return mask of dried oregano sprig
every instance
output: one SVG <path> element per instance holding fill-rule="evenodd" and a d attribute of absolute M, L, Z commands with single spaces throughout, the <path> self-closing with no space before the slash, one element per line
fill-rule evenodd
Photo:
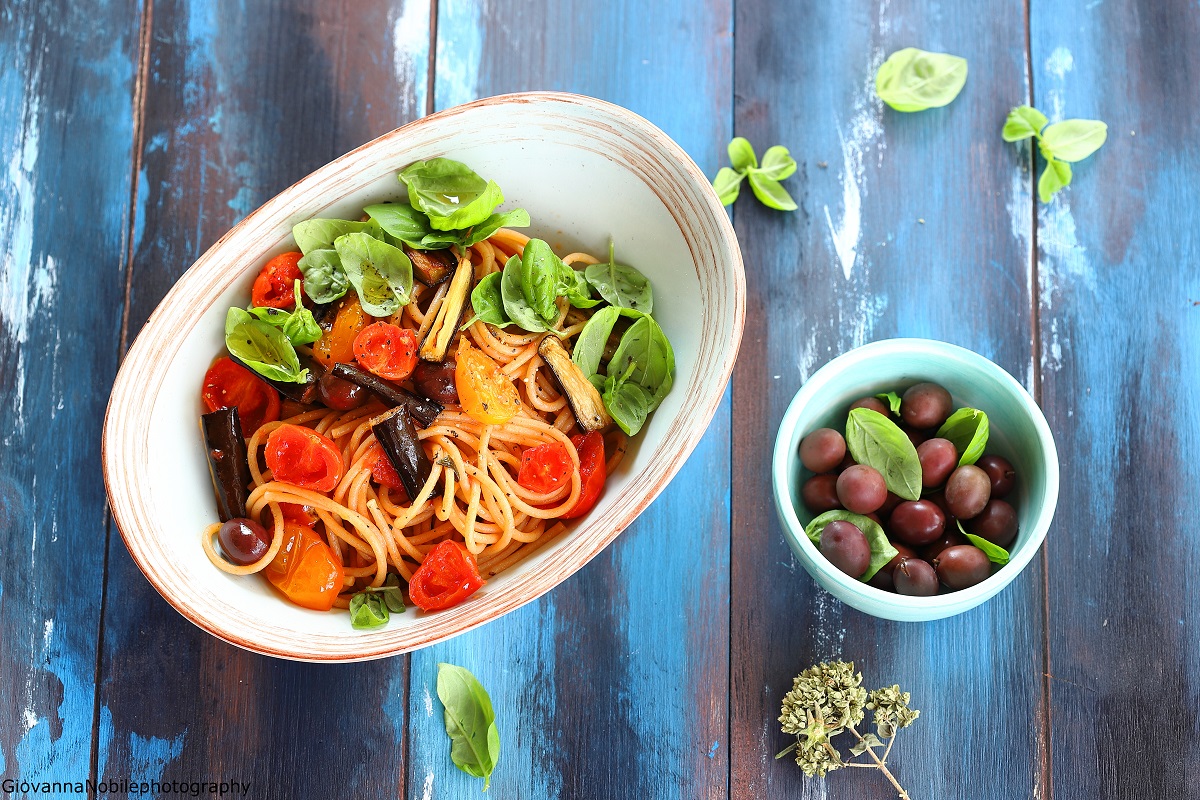
<path fill-rule="evenodd" d="M 898 685 L 878 689 L 869 693 L 861 687 L 862 674 L 854 672 L 854 662 L 834 661 L 812 666 L 794 678 L 792 689 L 783 697 L 780 721 L 783 733 L 796 736 L 796 742 L 778 754 L 776 759 L 796 750 L 796 762 L 806 775 L 824 777 L 828 772 L 845 767 L 877 768 L 889 779 L 903 800 L 909 800 L 909 796 L 887 767 L 886 763 L 898 729 L 910 726 L 919 717 L 919 711 L 909 708 L 910 694 L 901 691 Z M 832 738 L 848 731 L 856 741 L 850 748 L 851 759 L 846 760 L 832 742 Z M 877 732 L 860 734 L 856 728 L 863 720 L 868 709 Z M 857 762 L 852 759 L 866 753 L 873 763 Z M 887 743 L 882 756 L 877 755 L 874 748 L 883 746 Z"/>

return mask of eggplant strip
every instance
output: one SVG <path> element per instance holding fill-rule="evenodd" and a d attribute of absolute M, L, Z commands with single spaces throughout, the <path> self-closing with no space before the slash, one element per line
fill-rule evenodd
<path fill-rule="evenodd" d="M 399 405 L 372 425 L 372 431 L 391 464 L 399 476 L 410 501 L 418 497 L 432 470 L 432 465 L 419 441 L 413 419 L 407 406 Z"/>
<path fill-rule="evenodd" d="M 303 355 L 299 355 L 300 367 L 308 369 L 307 379 L 304 383 L 300 383 L 280 381 L 265 377 L 254 370 L 236 356 L 230 353 L 230 358 L 237 364 L 245 368 L 277 390 L 284 397 L 295 402 L 306 405 L 310 405 L 316 402 L 318 397 L 317 374 L 320 370 L 319 366 Z"/>
<path fill-rule="evenodd" d="M 611 424 L 612 420 L 605 407 L 601 395 L 579 368 L 556 336 L 546 335 L 539 346 L 538 352 L 556 379 L 571 409 L 580 428 L 587 432 L 602 430 Z"/>
<path fill-rule="evenodd" d="M 429 427 L 437 418 L 444 408 L 441 404 L 429 399 L 420 397 L 373 374 L 346 363 L 338 363 L 331 369 L 334 376 L 354 383 L 372 392 L 385 402 L 393 406 L 406 408 L 422 428 Z"/>
<path fill-rule="evenodd" d="M 210 473 L 216 497 L 219 518 L 222 522 L 246 516 L 246 504 L 252 479 L 249 468 L 246 445 L 237 408 L 231 407 L 207 413 L 201 416 L 201 425 L 204 438 Z"/>

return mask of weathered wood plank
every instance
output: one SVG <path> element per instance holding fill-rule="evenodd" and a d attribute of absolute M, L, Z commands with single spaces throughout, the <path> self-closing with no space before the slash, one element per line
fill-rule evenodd
<path fill-rule="evenodd" d="M 729 405 L 723 405 L 701 446 L 665 493 L 609 549 L 547 597 L 473 633 L 414 654 L 411 661 L 409 797 L 466 797 L 480 787 L 452 765 L 435 690 L 437 662 L 447 661 L 470 668 L 491 691 L 505 748 L 491 788 L 498 797 L 714 798 L 727 796 L 726 722 L 728 637 Z M 439 2 L 435 103 L 440 109 L 484 95 L 531 89 L 562 89 L 593 95 L 624 105 L 660 125 L 712 173 L 731 131 L 731 7 L 721 0 L 698 3 L 536 3 L 502 8 L 476 0 Z"/>
<path fill-rule="evenodd" d="M 1024 14 L 1021 3 L 947 4 L 853 2 L 776 4 L 768 15 L 758 4 L 739 5 L 736 23 L 736 130 L 761 149 L 779 142 L 790 147 L 801 168 L 787 184 L 802 208 L 785 215 L 742 199 L 734 211 L 750 282 L 747 332 L 734 382 L 732 607 L 731 796 L 895 797 L 883 777 L 856 769 L 820 781 L 805 779 L 791 760 L 772 760 L 785 743 L 776 723 L 781 698 L 799 669 L 835 656 L 855 660 L 871 685 L 899 683 L 911 691 L 922 720 L 903 735 L 892 756 L 899 778 L 915 797 L 1008 798 L 1042 793 L 1042 572 L 1036 561 L 1011 587 L 983 607 L 944 622 L 905 625 L 875 619 L 844 606 L 818 588 L 790 556 L 770 499 L 768 453 L 783 411 L 801 382 L 830 358 L 866 341 L 895 336 L 922 336 L 949 340 L 982 352 L 1028 383 L 1031 375 L 1030 185 L 1017 157 L 998 138 L 1007 108 L 1026 99 Z M 875 70 L 888 53 L 910 44 L 969 58 L 971 74 L 961 97 L 945 109 L 903 115 L 881 106 L 872 89 Z"/>
<path fill-rule="evenodd" d="M 0 776 L 10 780 L 83 782 L 89 777 L 97 643 L 102 589 L 105 533 L 104 491 L 99 465 L 99 437 L 108 389 L 116 372 L 130 191 L 134 79 L 140 2 L 93 2 L 86 10 L 71 3 L 4 3 L 0 11 L 0 261 L 0 555 Z"/>
<path fill-rule="evenodd" d="M 1047 541 L 1053 771 L 1055 794 L 1095 798 L 1196 796 L 1199 779 L 1196 707 L 1200 701 L 1200 656 L 1197 649 L 1200 599 L 1191 576 L 1200 556 L 1193 517 L 1200 502 L 1195 453 L 1200 443 L 1200 406 L 1194 393 L 1200 379 L 1200 279 L 1195 189 L 1200 177 L 1200 120 L 1194 76 L 1200 68 L 1200 10 L 1183 1 L 1113 3 L 1049 0 L 1034 3 L 1031 23 L 1035 99 L 1052 120 L 1079 116 L 1107 121 L 1110 138 L 1098 154 L 1075 167 L 1073 185 L 1050 204 L 1038 206 L 1037 229 L 1043 402 L 1062 455 L 1062 486 L 1057 527 Z"/>
<path fill-rule="evenodd" d="M 158 2 L 153 10 L 129 320 L 132 337 L 169 286 L 198 255 L 247 212 L 320 164 L 422 113 L 426 102 L 429 2 L 412 0 L 402 5 L 289 1 L 258 8 L 236 3 Z M 158 597 L 133 564 L 117 535 L 109 546 L 111 567 L 100 691 L 100 775 L 176 780 L 204 778 L 250 780 L 252 797 L 343 796 L 371 797 L 400 793 L 404 776 L 404 729 L 407 658 L 333 667 L 291 663 L 244 653 L 195 629 Z"/>

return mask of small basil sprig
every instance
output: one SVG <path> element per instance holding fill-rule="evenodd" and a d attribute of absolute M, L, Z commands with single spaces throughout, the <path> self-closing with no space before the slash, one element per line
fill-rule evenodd
<path fill-rule="evenodd" d="M 352 626 L 356 629 L 370 629 L 380 627 L 387 624 L 390 618 L 390 613 L 402 613 L 405 609 L 402 590 L 397 575 L 390 573 L 381 587 L 368 587 L 352 596 L 349 606 Z"/>
<path fill-rule="evenodd" d="M 907 500 L 916 500 L 920 498 L 922 486 L 922 469 L 915 447 L 905 433 L 887 417 L 865 408 L 856 408 L 849 411 L 845 438 L 852 457 L 858 463 L 873 467 L 883 475 L 888 490 Z"/>
<path fill-rule="evenodd" d="M 1047 125 L 1048 118 L 1034 107 L 1023 105 L 1013 109 L 1008 116 L 1002 130 L 1002 138 L 1009 143 L 1034 138 L 1046 164 L 1038 183 L 1038 193 L 1042 203 L 1048 203 L 1056 193 L 1070 184 L 1073 176 L 1070 163 L 1081 161 L 1095 152 L 1106 142 L 1107 126 L 1103 121 L 1084 119 L 1070 119 Z"/>
<path fill-rule="evenodd" d="M 889 391 L 884 393 L 876 394 L 876 398 L 888 404 L 889 409 L 893 415 L 899 415 L 901 406 L 902 399 L 900 395 L 893 391 Z"/>
<path fill-rule="evenodd" d="M 471 303 L 474 315 L 465 323 L 461 326 L 460 330 L 465 330 L 478 320 L 490 324 L 502 327 L 511 323 L 504 309 L 501 283 L 502 279 L 502 272 L 495 272 L 487 275 L 476 284 L 471 294 Z"/>
<path fill-rule="evenodd" d="M 305 383 L 308 379 L 308 369 L 302 369 L 295 348 L 282 331 L 257 318 L 247 311 L 234 307 L 228 310 L 225 326 L 225 341 L 228 351 L 249 368 L 268 379 L 292 383 Z"/>
<path fill-rule="evenodd" d="M 294 296 L 297 301 L 296 309 L 292 312 L 270 307 L 249 307 L 248 312 L 259 319 L 281 330 L 293 345 L 311 344 L 321 338 L 323 332 L 309 309 L 302 304 L 301 281 L 297 279 L 294 286 Z"/>
<path fill-rule="evenodd" d="M 411 261 L 402 250 L 365 233 L 349 233 L 341 236 L 334 242 L 338 257 L 348 279 L 355 288 L 364 311 L 371 316 L 380 317 L 389 316 L 409 302 L 413 282 Z"/>
<path fill-rule="evenodd" d="M 439 231 L 451 231 L 468 228 L 485 221 L 504 200 L 500 187 L 493 181 L 485 180 L 463 163 L 445 158 L 435 158 L 413 163 L 399 173 L 399 179 L 407 186 L 410 205 L 427 216 L 431 227 Z"/>
<path fill-rule="evenodd" d="M 909 47 L 891 54 L 878 70 L 875 79 L 876 92 L 880 99 L 895 110 L 903 112 L 914 112 L 947 105 L 957 97 L 965 84 L 968 72 L 968 63 L 964 58 L 944 53 L 931 52 Z"/>
<path fill-rule="evenodd" d="M 492 214 L 479 224 L 466 228 L 446 231 L 436 230 L 432 227 L 428 216 L 406 203 L 384 203 L 367 206 L 363 209 L 381 228 L 391 238 L 417 249 L 444 249 L 451 246 L 465 248 L 490 237 L 502 227 L 527 227 L 530 223 L 528 212 L 522 209 Z"/>
<path fill-rule="evenodd" d="M 640 315 L 623 335 L 607 367 L 607 377 L 603 385 L 602 399 L 608 412 L 627 435 L 637 435 L 649 414 L 660 404 L 672 387 L 675 369 L 675 357 L 669 341 L 659 325 L 649 315 Z"/>
<path fill-rule="evenodd" d="M 313 302 L 323 304 L 332 302 L 344 296 L 349 288 L 350 284 L 336 251 L 332 249 L 312 249 L 298 261 L 298 266 L 304 278 L 303 287 L 305 292 Z"/>
<path fill-rule="evenodd" d="M 971 544 L 982 550 L 991 562 L 1001 566 L 1007 565 L 1011 558 L 1010 554 L 1005 548 L 979 536 L 967 532 L 963 526 L 961 520 L 955 520 L 960 531 L 968 540 Z"/>
<path fill-rule="evenodd" d="M 585 272 L 577 270 L 563 263 L 559 273 L 558 294 L 567 299 L 572 306 L 578 308 L 591 308 L 605 301 L 604 300 L 591 297 L 591 287 L 585 276 Z"/>
<path fill-rule="evenodd" d="M 633 309 L 649 314 L 653 312 L 653 293 L 650 281 L 639 271 L 632 267 L 616 263 L 614 243 L 610 239 L 609 262 L 591 264 L 583 271 L 587 281 L 607 302 L 616 307 Z"/>
<path fill-rule="evenodd" d="M 500 754 L 500 738 L 490 697 L 484 688 L 471 672 L 461 667 L 446 663 L 439 663 L 436 692 L 444 708 L 444 722 L 446 731 L 451 740 L 451 759 L 459 769 L 471 776 L 484 779 L 484 790 L 490 786 L 490 776 L 496 767 Z"/>
<path fill-rule="evenodd" d="M 514 255 L 507 262 L 501 274 L 501 298 L 504 311 L 510 321 L 529 332 L 542 332 L 550 330 L 553 320 L 544 320 L 527 300 L 522 289 L 522 259 Z"/>
<path fill-rule="evenodd" d="M 739 197 L 742 179 L 748 179 L 753 193 L 765 205 L 776 210 L 787 211 L 797 210 L 798 206 L 779 182 L 795 173 L 797 166 L 786 147 L 777 145 L 766 150 L 760 167 L 751 144 L 744 137 L 736 137 L 727 145 L 732 168 L 722 167 L 713 182 L 713 186 L 722 204 L 726 206 L 730 205 Z"/>
<path fill-rule="evenodd" d="M 987 416 L 982 410 L 966 407 L 957 410 L 941 425 L 934 436 L 949 440 L 960 454 L 959 466 L 974 464 L 982 456 L 989 437 L 990 427 Z"/>
<path fill-rule="evenodd" d="M 858 527 L 866 537 L 870 546 L 871 557 L 868 569 L 858 579 L 864 582 L 869 581 L 877 572 L 897 555 L 898 551 L 889 541 L 882 527 L 870 518 L 843 510 L 831 510 L 820 515 L 812 520 L 805 529 L 805 533 L 812 543 L 819 547 L 821 534 L 826 526 L 833 521 L 846 521 Z"/>

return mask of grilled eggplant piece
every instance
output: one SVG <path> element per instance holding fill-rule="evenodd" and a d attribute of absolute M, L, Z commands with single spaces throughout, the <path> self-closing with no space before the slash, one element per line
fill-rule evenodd
<path fill-rule="evenodd" d="M 538 347 L 539 354 L 549 367 L 557 380 L 575 416 L 578 425 L 586 432 L 602 430 L 611 424 L 612 420 L 605 408 L 600 394 L 587 378 L 582 371 L 571 359 L 570 355 L 557 337 L 553 335 L 546 335 Z"/>
<path fill-rule="evenodd" d="M 246 517 L 246 502 L 249 495 L 249 486 L 252 481 L 248 464 L 247 449 L 237 408 L 231 407 L 203 414 L 201 418 L 201 425 L 211 477 L 216 495 L 219 518 L 221 522 Z"/>
<path fill-rule="evenodd" d="M 402 248 L 411 261 L 414 275 L 420 282 L 430 287 L 435 287 L 448 278 L 455 267 L 457 260 L 451 249 L 433 250 L 420 250 L 406 245 Z"/>
<path fill-rule="evenodd" d="M 410 501 L 416 498 L 430 475 L 432 466 L 419 441 L 413 419 L 406 406 L 400 405 L 376 421 L 372 426 L 372 430 L 389 461 L 399 476 Z"/>
<path fill-rule="evenodd" d="M 419 351 L 420 359 L 438 363 L 444 359 L 453 338 L 457 332 L 472 288 L 474 269 L 468 258 L 462 258 L 455 271 L 447 292 Z"/>
<path fill-rule="evenodd" d="M 263 376 L 254 370 L 236 356 L 229 354 L 232 361 L 245 368 L 277 390 L 284 397 L 301 404 L 310 405 L 317 402 L 318 398 L 317 374 L 321 372 L 321 368 L 310 359 L 302 355 L 298 356 L 301 368 L 307 368 L 308 372 L 306 382 L 302 383 L 279 381 Z"/>
<path fill-rule="evenodd" d="M 420 397 L 377 376 L 346 363 L 337 363 L 331 371 L 334 376 L 351 382 L 368 389 L 386 403 L 392 406 L 407 408 L 422 428 L 429 427 L 443 410 L 442 405 L 436 401 Z"/>

